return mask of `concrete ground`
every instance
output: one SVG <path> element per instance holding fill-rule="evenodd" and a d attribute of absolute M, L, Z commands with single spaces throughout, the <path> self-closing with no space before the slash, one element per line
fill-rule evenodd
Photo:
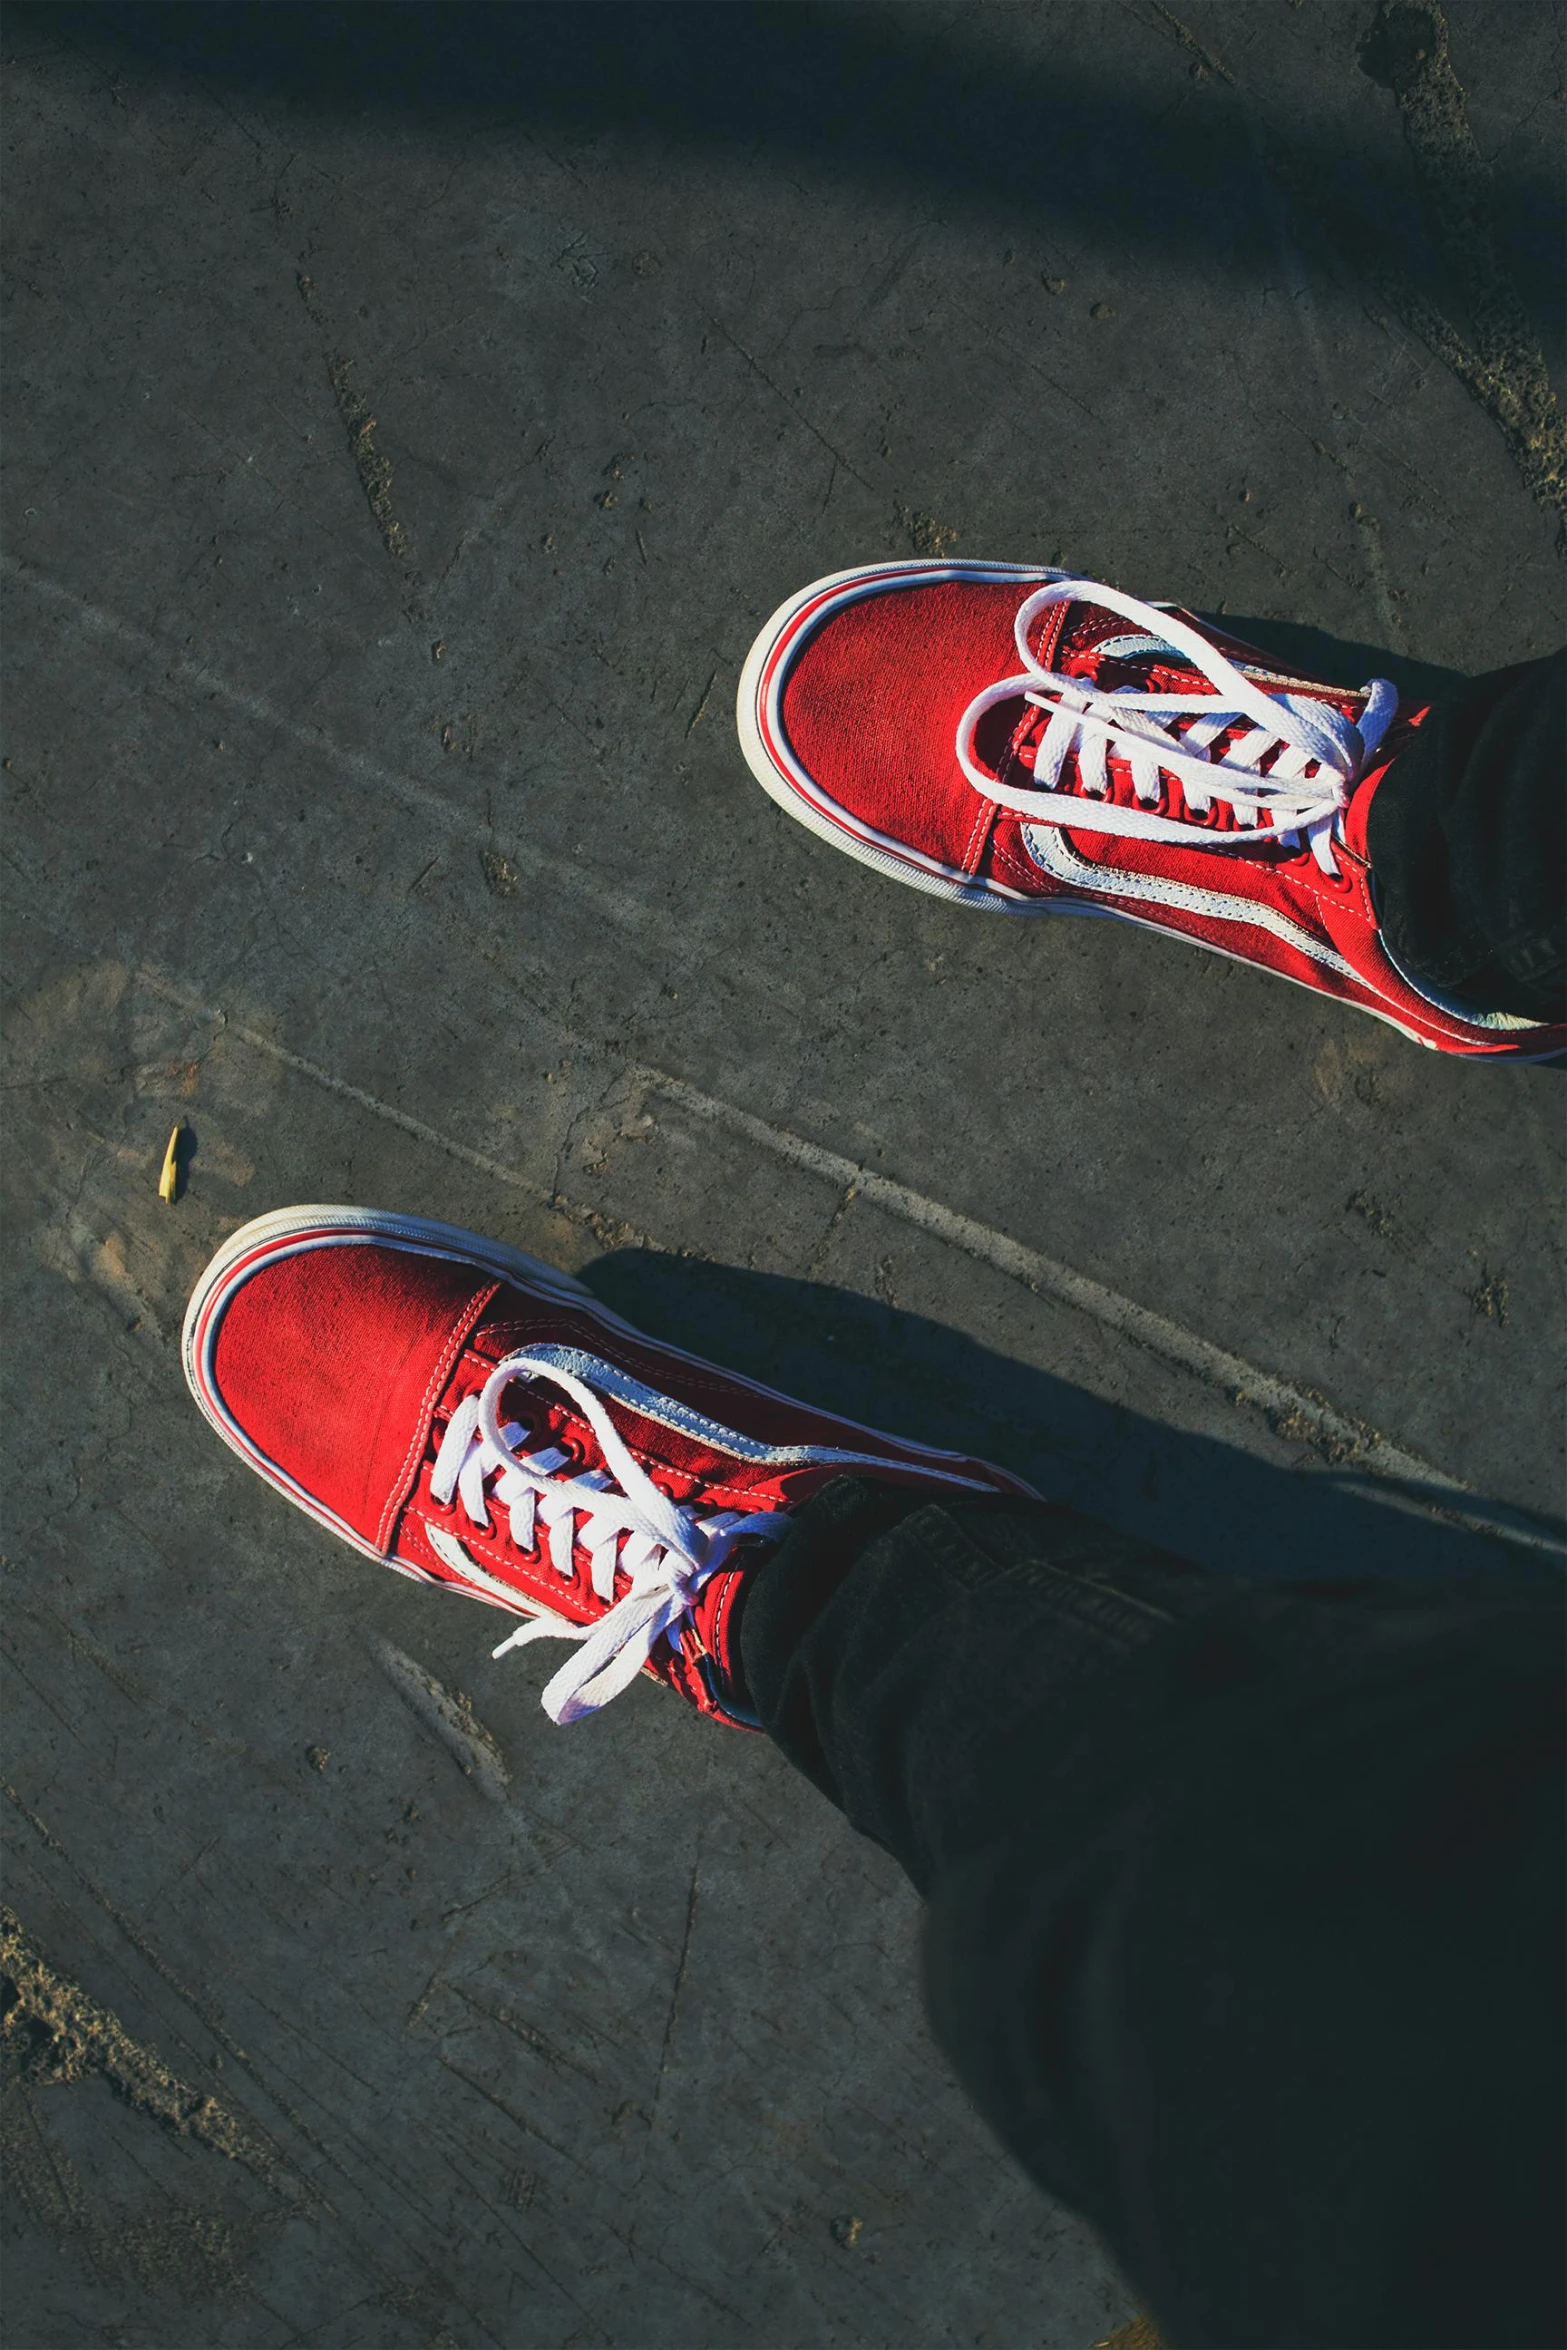
<path fill-rule="evenodd" d="M 648 1326 L 863 1417 L 995 1454 L 1055 1492 L 1216 1563 L 1517 1569 L 1558 1504 L 1560 1070 L 1460 1066 L 1299 990 L 1114 924 L 996 924 L 890 885 L 788 823 L 742 767 L 731 700 L 752 633 L 783 594 L 832 567 L 910 550 L 1055 561 L 1238 617 L 1347 676 L 1479 671 L 1560 635 L 1560 12 L 1532 0 L 1452 0 L 1370 27 L 1375 0 L 822 7 L 12 7 L 3 33 L 9 88 L 7 955 L 11 998 L 8 1570 L 10 1871 L 9 2342 L 175 2346 L 1026 2344 L 1085 2350 L 1136 2306 L 1088 2229 L 1020 2181 L 961 2101 L 918 2016 L 912 1894 L 764 1744 L 718 1733 L 647 1683 L 571 1734 L 537 1710 L 549 1650 L 490 1664 L 491 1618 L 373 1571 L 252 1480 L 197 1420 L 177 1362 L 183 1300 L 220 1238 L 264 1209 L 312 1198 L 416 1209 L 554 1257 Z M 188 1120 L 184 1196 L 155 1195 L 173 1120 Z"/>

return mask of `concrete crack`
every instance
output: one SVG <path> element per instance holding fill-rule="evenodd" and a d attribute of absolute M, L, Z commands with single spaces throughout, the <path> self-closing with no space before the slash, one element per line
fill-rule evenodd
<path fill-rule="evenodd" d="M 377 421 L 370 403 L 358 389 L 351 360 L 331 348 L 329 327 L 312 278 L 301 272 L 295 280 L 305 307 L 327 342 L 326 356 L 329 379 L 357 475 L 387 551 L 397 562 L 407 561 L 410 551 L 406 530 L 392 503 L 392 465 L 376 444 Z"/>
<path fill-rule="evenodd" d="M 691 1947 L 699 1894 L 700 1853 L 699 1849 L 691 1873 L 683 1935 L 660 2051 L 659 2064 L 654 2093 L 652 2126 L 656 2127 L 660 2103 L 669 2064 L 674 2031 L 688 1975 Z"/>
<path fill-rule="evenodd" d="M 126 2103 L 178 2135 L 190 2137 L 267 2178 L 276 2167 L 276 2156 L 251 2126 L 214 2096 L 179 2079 L 156 2054 L 132 2038 L 116 2016 L 101 2007 L 51 1966 L 9 1908 L 0 1907 L 0 1975 L 5 2001 L 0 2047 L 25 2079 L 72 2083 L 100 2073 Z"/>
<path fill-rule="evenodd" d="M 489 1801 L 504 1804 L 509 1790 L 509 1773 L 501 1747 L 461 1693 L 450 1692 L 422 1666 L 382 1637 L 371 1640 L 370 1654 L 400 1698 L 424 1728 L 449 1752 L 466 1779 Z"/>
<path fill-rule="evenodd" d="M 711 327 L 742 359 L 797 420 L 843 469 L 874 494 L 875 487 L 842 452 L 838 450 L 780 386 L 750 351 L 717 318 L 709 321 Z"/>

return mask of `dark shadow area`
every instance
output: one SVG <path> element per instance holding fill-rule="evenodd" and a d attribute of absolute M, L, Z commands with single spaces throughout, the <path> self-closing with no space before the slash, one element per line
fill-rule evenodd
<path fill-rule="evenodd" d="M 1252 286 L 1278 277 L 1278 218 L 1322 246 L 1336 276 L 1362 294 L 1399 277 L 1430 293 L 1445 274 L 1390 98 L 1375 135 L 1337 116 L 1326 93 L 1319 111 L 1261 125 L 1243 79 L 1211 73 L 1186 55 L 1170 12 L 1136 11 L 1154 68 L 1141 92 L 1109 66 L 1096 78 L 1020 38 L 1017 10 L 980 5 L 958 17 L 936 9 L 712 0 L 549 0 L 381 0 L 378 5 L 115 0 L 95 6 L 23 3 L 7 12 L 7 46 L 14 57 L 36 40 L 88 52 L 112 74 L 138 65 L 219 85 L 236 106 L 246 94 L 353 118 L 395 113 L 402 127 L 458 113 L 480 131 L 534 133 L 570 168 L 584 146 L 607 134 L 730 152 L 747 170 L 760 162 L 835 180 L 901 188 L 935 212 L 965 211 L 1038 233 L 1054 222 L 1096 247 L 1156 249 L 1177 272 L 1198 252 Z M 1564 200 L 1559 179 L 1522 170 L 1487 182 L 1486 226 L 1547 349 L 1560 342 Z"/>
<path fill-rule="evenodd" d="M 1216 629 L 1253 645 L 1284 669 L 1357 691 L 1374 678 L 1387 678 L 1403 697 L 1427 702 L 1466 683 L 1465 673 L 1376 646 L 1341 638 L 1312 625 L 1232 613 L 1208 613 L 1197 615 Z"/>
<path fill-rule="evenodd" d="M 594 1293 L 628 1320 L 673 1344 L 849 1417 L 933 1444 L 993 1459 L 1028 1478 L 1043 1493 L 1210 1568 L 1282 1576 L 1504 1571 L 1559 1574 L 1560 1566 L 1531 1543 L 1560 1543 L 1563 1530 L 1524 1511 L 1464 1497 L 1464 1506 L 1499 1531 L 1491 1535 L 1399 1504 L 1419 1497 L 1348 1466 L 1282 1470 L 1212 1438 L 1187 1434 L 1004 1357 L 930 1320 L 837 1287 L 627 1248 L 598 1259 L 586 1272 Z"/>

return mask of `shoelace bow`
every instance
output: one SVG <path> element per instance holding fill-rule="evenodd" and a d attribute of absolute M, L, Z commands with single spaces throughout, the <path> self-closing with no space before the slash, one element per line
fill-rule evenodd
<path fill-rule="evenodd" d="M 1396 712 L 1397 691 L 1386 679 L 1369 680 L 1358 723 L 1308 697 L 1264 690 L 1193 628 L 1169 613 L 1100 583 L 1072 578 L 1053 581 L 1029 595 L 1016 616 L 1014 634 L 1024 669 L 979 693 L 964 713 L 957 730 L 956 754 L 967 778 L 985 798 L 1027 818 L 1061 827 L 1240 851 L 1275 844 L 1298 849 L 1304 841 L 1325 873 L 1338 874 L 1331 845 L 1356 784 Z M 1041 667 L 1029 650 L 1028 635 L 1039 615 L 1055 603 L 1084 600 L 1137 622 L 1141 635 L 1113 640 L 1118 657 L 1165 650 L 1182 654 L 1213 685 L 1213 694 L 1161 694 L 1128 689 L 1103 690 Z M 1036 751 L 1033 790 L 1004 787 L 974 757 L 975 728 L 988 709 L 1019 694 L 1050 716 Z M 1113 750 L 1128 762 L 1137 806 L 1113 803 L 1107 755 Z M 1186 818 L 1153 813 L 1167 775 L 1179 783 L 1189 814 Z M 1224 832 L 1201 823 L 1217 799 L 1232 807 L 1238 829 Z M 1205 755 L 1228 730 L 1248 720 L 1249 726 L 1217 760 Z M 1078 790 L 1057 790 L 1069 755 L 1076 752 Z"/>
<path fill-rule="evenodd" d="M 587 1551 L 593 1591 L 601 1601 L 612 1602 L 617 1567 L 630 1577 L 630 1588 L 595 1624 L 579 1625 L 548 1610 L 530 1616 L 493 1650 L 495 1658 L 540 1638 L 562 1638 L 580 1645 L 542 1691 L 543 1707 L 558 1724 L 595 1712 L 631 1682 L 660 1638 L 689 1613 L 702 1587 L 743 1537 L 784 1535 L 790 1522 L 781 1512 L 699 1511 L 676 1503 L 660 1491 L 619 1436 L 601 1399 L 577 1375 L 523 1352 L 498 1363 L 480 1392 L 466 1399 L 451 1417 L 430 1480 L 433 1499 L 445 1508 L 457 1497 L 471 1523 L 485 1529 L 491 1524 L 487 1497 L 508 1514 L 511 1540 L 526 1553 L 546 1534 L 549 1559 L 563 1579 L 575 1578 L 575 1548 Z M 520 1452 L 524 1429 L 498 1420 L 502 1393 L 514 1380 L 551 1380 L 573 1399 L 594 1431 L 605 1466 L 572 1478 L 559 1473 L 570 1457 L 557 1446 Z M 466 1561 L 466 1570 L 522 1610 L 529 1603 Z"/>

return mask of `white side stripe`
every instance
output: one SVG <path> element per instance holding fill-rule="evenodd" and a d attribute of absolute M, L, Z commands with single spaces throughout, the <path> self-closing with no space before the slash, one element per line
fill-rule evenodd
<path fill-rule="evenodd" d="M 553 1615 L 554 1613 L 488 1573 L 474 1561 L 461 1543 L 452 1536 L 426 1522 L 425 1532 L 431 1547 L 442 1560 L 469 1583 L 478 1584 L 513 1612 L 521 1616 Z"/>
<path fill-rule="evenodd" d="M 1170 906 L 1202 917 L 1248 924 L 1263 930 L 1315 962 L 1353 981 L 1358 978 L 1353 968 L 1338 952 L 1278 911 L 1242 895 L 1227 893 L 1155 875 L 1130 872 L 1079 858 L 1056 827 L 1026 824 L 1022 829 L 1028 851 L 1038 865 L 1057 880 L 1098 894 Z"/>

